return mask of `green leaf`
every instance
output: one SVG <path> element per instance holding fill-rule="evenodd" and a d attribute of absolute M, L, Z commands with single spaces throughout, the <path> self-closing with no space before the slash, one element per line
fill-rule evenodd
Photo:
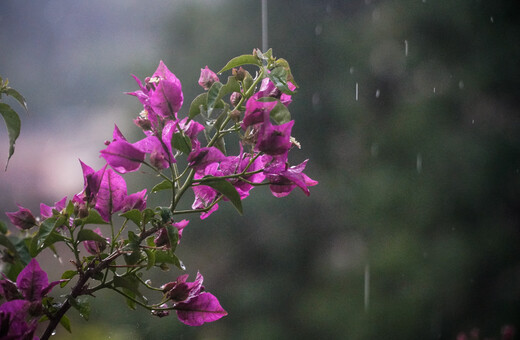
<path fill-rule="evenodd" d="M 192 102 L 190 106 L 189 113 L 188 115 L 189 119 L 192 119 L 201 113 L 201 105 L 204 109 L 207 102 L 207 98 L 208 94 L 207 93 L 203 93 L 199 95 L 192 101 Z"/>
<path fill-rule="evenodd" d="M 8 230 L 7 225 L 2 221 L 0 221 L 0 233 L 2 234 L 6 234 Z"/>
<path fill-rule="evenodd" d="M 115 275 L 113 279 L 113 283 L 114 287 L 119 287 L 127 290 L 130 292 L 134 293 L 136 297 L 140 299 L 141 301 L 145 302 L 146 300 L 143 295 L 139 292 L 139 288 L 140 282 L 138 278 L 134 275 L 129 275 L 121 276 Z"/>
<path fill-rule="evenodd" d="M 286 59 L 280 58 L 275 61 L 276 66 L 280 66 L 284 68 L 287 74 L 287 81 L 289 81 L 294 85 L 297 87 L 299 87 L 294 78 L 291 71 L 289 64 Z"/>
<path fill-rule="evenodd" d="M 69 298 L 69 302 L 73 308 L 74 307 L 79 312 L 81 317 L 88 321 L 90 314 L 91 308 L 87 297 L 83 296 L 75 299 L 70 297 Z"/>
<path fill-rule="evenodd" d="M 172 143 L 172 147 L 182 152 L 187 155 L 191 152 L 192 148 L 192 146 L 191 141 L 189 137 L 182 134 L 182 133 L 178 132 L 178 133 L 173 134 L 171 142 Z M 170 189 L 171 187 L 171 182 L 169 182 L 170 184 Z"/>
<path fill-rule="evenodd" d="M 60 285 L 61 288 L 65 287 L 70 281 L 74 276 L 78 274 L 78 272 L 74 270 L 68 270 L 64 272 L 61 277 L 62 280 L 66 280 L 68 281 L 61 282 Z"/>
<path fill-rule="evenodd" d="M 60 320 L 60 324 L 70 333 L 71 333 L 71 324 L 69 318 L 65 315 L 64 314 Z"/>
<path fill-rule="evenodd" d="M 127 245 L 125 246 L 125 250 L 131 251 L 131 253 L 129 254 L 124 254 L 123 256 L 125 261 L 128 265 L 132 265 L 137 263 L 140 260 L 141 256 L 139 248 L 139 240 L 137 236 L 133 231 L 129 231 L 128 234 L 129 235 L 128 239 L 129 241 Z"/>
<path fill-rule="evenodd" d="M 155 251 L 150 249 L 145 249 L 145 251 L 147 258 L 147 265 L 146 269 L 148 270 L 154 266 L 155 264 Z"/>
<path fill-rule="evenodd" d="M 72 201 L 70 200 L 67 205 L 65 209 L 65 213 L 69 216 L 71 216 L 74 212 L 74 205 Z"/>
<path fill-rule="evenodd" d="M 294 94 L 295 92 L 289 89 L 287 82 L 287 72 L 284 67 L 280 66 L 277 66 L 269 73 L 267 75 L 278 89 L 284 93 L 287 94 Z"/>
<path fill-rule="evenodd" d="M 237 80 L 234 76 L 229 76 L 226 84 L 222 86 L 219 92 L 219 95 L 218 99 L 222 98 L 226 95 L 235 92 L 240 92 L 241 88 L 240 89 L 240 85 Z"/>
<path fill-rule="evenodd" d="M 207 107 L 208 115 L 208 117 L 215 106 L 218 99 L 219 101 L 219 94 L 220 90 L 223 86 L 223 84 L 219 82 L 214 82 L 216 83 L 213 83 L 207 94 L 207 98 L 206 107 Z"/>
<path fill-rule="evenodd" d="M 17 255 L 17 251 L 14 245 L 4 234 L 0 234 L 0 245 L 4 246 L 5 247 Z"/>
<path fill-rule="evenodd" d="M 24 267 L 31 261 L 32 257 L 30 254 L 29 249 L 31 241 L 31 238 L 14 239 L 14 238 L 9 237 L 9 238 L 15 247 L 17 253 L 20 258 L 20 259 L 24 265 Z"/>
<path fill-rule="evenodd" d="M 8 88 L 5 92 L 6 94 L 11 96 L 17 100 L 20 104 L 26 111 L 28 110 L 26 101 L 24 97 L 17 91 L 11 88 Z"/>
<path fill-rule="evenodd" d="M 131 298 L 126 298 L 126 303 L 129 308 L 133 310 L 136 310 L 137 305 L 135 301 L 134 300 L 136 296 L 136 294 L 132 292 L 127 289 L 124 288 L 122 289 L 125 294 Z"/>
<path fill-rule="evenodd" d="M 226 180 L 220 178 L 207 176 L 206 178 L 209 180 L 205 180 L 200 184 L 209 186 L 218 191 L 223 195 L 230 200 L 230 201 L 241 215 L 243 213 L 241 201 L 240 197 L 234 186 Z"/>
<path fill-rule="evenodd" d="M 7 128 L 9 139 L 9 151 L 7 163 L 5 168 L 7 169 L 8 164 L 9 160 L 14 153 L 14 148 L 16 140 L 19 136 L 21 127 L 21 123 L 20 119 L 18 115 L 8 104 L 0 103 L 0 113 L 3 117 Z"/>
<path fill-rule="evenodd" d="M 228 115 L 229 110 L 229 106 L 230 105 L 226 104 L 224 106 L 223 112 L 218 116 L 213 125 L 214 126 L 216 130 L 221 130 L 223 122 L 225 121 Z"/>
<path fill-rule="evenodd" d="M 289 122 L 291 119 L 291 115 L 289 111 L 285 105 L 280 102 L 278 102 L 275 107 L 271 110 L 270 114 L 271 120 L 272 118 L 274 122 L 279 125 Z"/>
<path fill-rule="evenodd" d="M 155 216 L 155 212 L 152 209 L 148 208 L 142 212 L 143 216 L 143 225 L 145 225 Z"/>
<path fill-rule="evenodd" d="M 167 225 L 166 227 L 169 241 L 170 243 L 172 253 L 173 251 L 174 253 L 179 240 L 179 236 L 178 229 L 175 227 L 171 225 Z"/>
<path fill-rule="evenodd" d="M 47 219 L 42 222 L 39 229 L 37 234 L 33 238 L 30 244 L 29 251 L 31 256 L 34 257 L 47 247 L 56 242 L 63 241 L 65 238 L 61 235 L 55 231 L 56 228 L 62 226 L 66 220 L 64 216 L 60 216 L 58 217 L 52 217 Z"/>
<path fill-rule="evenodd" d="M 155 254 L 155 261 L 156 265 L 158 264 L 162 264 L 166 263 L 173 264 L 177 267 L 182 270 L 186 269 L 185 265 L 180 260 L 172 251 L 156 251 Z"/>
<path fill-rule="evenodd" d="M 106 242 L 106 239 L 95 232 L 91 230 L 87 229 L 81 229 L 77 236 L 77 241 L 80 242 L 85 241 L 89 241 Z"/>
<path fill-rule="evenodd" d="M 218 73 L 219 75 L 223 72 L 242 65 L 249 64 L 260 66 L 262 65 L 261 62 L 257 56 L 251 55 L 242 55 L 231 59 Z"/>
<path fill-rule="evenodd" d="M 86 217 L 80 220 L 84 225 L 91 224 L 109 224 L 109 223 L 103 220 L 103 219 L 97 211 L 98 210 L 93 209 L 89 209 L 89 215 Z"/>
<path fill-rule="evenodd" d="M 142 213 L 137 209 L 132 209 L 120 215 L 121 216 L 127 218 L 133 222 L 139 227 L 141 225 L 142 217 Z"/>

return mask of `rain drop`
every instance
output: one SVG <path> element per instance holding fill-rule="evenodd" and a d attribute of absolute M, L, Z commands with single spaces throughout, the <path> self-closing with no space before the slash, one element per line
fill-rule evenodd
<path fill-rule="evenodd" d="M 436 89 L 437 88 L 433 87 L 433 93 L 436 93 Z"/>
<path fill-rule="evenodd" d="M 357 81 L 356 83 L 355 98 L 356 101 L 358 101 L 359 97 L 359 89 Z"/>
<path fill-rule="evenodd" d="M 52 330 L 51 336 L 54 336 L 56 334 L 56 330 L 54 330 L 53 332 Z"/>
<path fill-rule="evenodd" d="M 471 123 L 474 124 L 475 122 L 474 118 Z"/>
<path fill-rule="evenodd" d="M 349 71 L 351 75 L 352 74 L 353 74 L 355 70 L 354 67 L 350 67 Z"/>
<path fill-rule="evenodd" d="M 376 98 L 379 98 L 380 96 L 380 91 L 381 90 L 377 89 L 375 95 Z"/>
<path fill-rule="evenodd" d="M 494 19 L 492 15 L 490 18 L 490 22 L 493 23 L 494 23 Z"/>
<path fill-rule="evenodd" d="M 321 35 L 323 27 L 322 29 L 322 25 L 318 24 L 317 26 L 316 24 L 315 31 L 315 35 L 317 36 Z"/>
<path fill-rule="evenodd" d="M 459 89 L 463 89 L 464 87 L 464 83 L 461 79 L 458 84 L 459 88 Z"/>
<path fill-rule="evenodd" d="M 404 40 L 405 52 L 405 56 L 408 56 L 408 41 L 406 40 Z"/>

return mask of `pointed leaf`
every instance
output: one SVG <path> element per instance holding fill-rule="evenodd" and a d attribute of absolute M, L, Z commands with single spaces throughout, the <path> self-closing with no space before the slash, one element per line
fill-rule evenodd
<path fill-rule="evenodd" d="M 70 297 L 69 296 L 69 300 L 68 300 L 72 307 L 74 307 L 79 312 L 81 317 L 88 321 L 90 314 L 91 308 L 87 297 L 84 296 L 74 299 Z"/>
<path fill-rule="evenodd" d="M 251 55 L 242 55 L 231 59 L 218 73 L 219 75 L 223 72 L 242 65 L 249 64 L 260 66 L 262 65 L 261 62 L 257 56 Z"/>
<path fill-rule="evenodd" d="M 137 209 L 132 209 L 120 215 L 121 216 L 127 218 L 133 222 L 138 226 L 141 226 L 142 216 L 142 212 Z"/>
<path fill-rule="evenodd" d="M 192 102 L 190 106 L 189 113 L 188 115 L 189 119 L 193 119 L 196 116 L 201 113 L 201 106 L 204 108 L 207 102 L 207 98 L 208 94 L 207 93 L 203 93 L 199 95 L 192 101 Z"/>
<path fill-rule="evenodd" d="M 155 193 L 159 191 L 164 190 L 170 189 L 172 188 L 172 184 L 171 181 L 167 180 L 165 180 L 160 183 L 156 185 L 152 188 L 152 192 Z"/>
<path fill-rule="evenodd" d="M 11 96 L 17 100 L 20 104 L 26 111 L 28 110 L 27 105 L 27 103 L 25 99 L 19 92 L 12 88 L 8 88 L 5 92 L 6 94 Z"/>
<path fill-rule="evenodd" d="M 74 276 L 78 274 L 78 272 L 74 270 L 68 270 L 64 272 L 61 277 L 60 287 L 62 288 L 66 286 Z"/>
<path fill-rule="evenodd" d="M 208 117 L 215 106 L 219 96 L 220 89 L 222 88 L 223 84 L 219 82 L 214 82 L 216 83 L 213 83 L 207 94 L 207 101 L 206 105 L 208 113 Z"/>
<path fill-rule="evenodd" d="M 280 102 L 278 102 L 275 107 L 271 110 L 270 115 L 271 119 L 278 125 L 280 125 L 289 122 L 291 119 L 291 115 L 288 109 L 285 105 Z"/>
<path fill-rule="evenodd" d="M 172 143 L 172 147 L 182 152 L 187 155 L 191 152 L 192 148 L 192 146 L 191 141 L 189 137 L 179 132 L 180 133 L 177 133 L 173 134 L 171 142 Z"/>
<path fill-rule="evenodd" d="M 69 318 L 65 315 L 64 314 L 60 320 L 60 324 L 70 333 L 71 333 L 71 324 Z"/>
<path fill-rule="evenodd" d="M 278 89 L 282 92 L 286 94 L 294 94 L 295 92 L 291 90 L 288 86 L 287 81 L 287 71 L 281 66 L 277 66 L 269 73 L 267 75 Z"/>
<path fill-rule="evenodd" d="M 219 192 L 227 198 L 228 198 L 230 202 L 234 205 L 238 212 L 241 214 L 243 213 L 241 201 L 240 196 L 234 186 L 230 183 L 227 180 L 215 177 L 205 177 L 211 179 L 201 182 L 202 185 L 206 185 L 211 187 Z"/>
<path fill-rule="evenodd" d="M 14 147 L 16 140 L 19 136 L 21 127 L 21 123 L 20 119 L 18 115 L 8 104 L 0 103 L 0 113 L 3 117 L 7 128 L 9 139 L 9 152 L 6 167 L 7 168 L 9 160 L 14 152 Z"/>
<path fill-rule="evenodd" d="M 89 212 L 88 216 L 80 220 L 84 225 L 91 224 L 109 224 L 109 223 L 105 221 L 95 209 L 90 209 Z"/>
<path fill-rule="evenodd" d="M 0 221 L 0 233 L 2 234 L 6 234 L 8 230 L 7 225 L 2 221 Z"/>
<path fill-rule="evenodd" d="M 56 228 L 62 226 L 65 222 L 65 218 L 63 215 L 58 217 L 53 217 L 49 218 L 42 222 L 39 229 L 37 234 L 33 238 L 30 244 L 29 250 L 32 257 L 34 257 L 47 247 L 56 242 L 64 240 L 64 237 L 59 234 L 55 232 Z"/>
<path fill-rule="evenodd" d="M 77 240 L 78 242 L 87 241 L 94 241 L 101 242 L 103 243 L 107 241 L 106 239 L 95 232 L 89 229 L 81 229 L 77 236 Z"/>

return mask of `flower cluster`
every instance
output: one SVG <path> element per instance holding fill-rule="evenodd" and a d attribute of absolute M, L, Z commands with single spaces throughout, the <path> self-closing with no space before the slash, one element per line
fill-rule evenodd
<path fill-rule="evenodd" d="M 101 289 L 110 289 L 124 296 L 132 309 L 138 306 L 149 309 L 152 315 L 164 318 L 174 309 L 180 321 L 193 327 L 220 319 L 227 314 L 215 296 L 204 290 L 200 272 L 194 282 L 188 282 L 188 274 L 181 275 L 174 281 L 155 287 L 148 280 L 144 281 L 142 272 L 157 267 L 164 269 L 171 265 L 185 271 L 185 266 L 174 254 L 189 220 L 178 217 L 196 212 L 204 220 L 217 210 L 220 202 L 229 202 L 242 213 L 242 202 L 256 186 L 268 186 L 275 197 L 287 196 L 296 186 L 309 196 L 309 187 L 318 184 L 304 173 L 307 161 L 290 166 L 288 152 L 301 146 L 291 134 L 294 124 L 288 108 L 297 87 L 286 60 L 273 58 L 271 50 L 264 53 L 256 50 L 251 54 L 233 58 L 219 73 L 232 70 L 226 83 L 221 83 L 218 75 L 206 66 L 200 73 L 199 84 L 205 91 L 194 99 L 185 115 L 180 113 L 184 98 L 180 80 L 161 62 L 153 74 L 142 81 L 133 75 L 140 89 L 129 94 L 136 97 L 143 107 L 134 122 L 143 133 L 142 138 L 134 142 L 129 141 L 115 124 L 111 139 L 99 153 L 107 163 L 97 171 L 80 161 L 84 181 L 83 190 L 68 200 L 66 196 L 51 206 L 40 204 L 40 217 L 35 217 L 29 210 L 19 205 L 19 211 L 6 213 L 11 222 L 23 232 L 23 242 L 14 243 L 5 236 L 1 240 L 9 259 L 9 275 L 16 280 L 16 284 L 7 279 L 1 281 L 1 292 L 5 299 L 0 309 L 0 335 L 31 338 L 36 328 L 35 316 L 44 313 L 50 321 L 42 339 L 47 339 L 59 323 L 69 329 L 65 313 L 73 306 L 85 317 L 87 310 L 85 297 Z M 63 303 L 45 303 L 42 299 L 58 282 L 48 284 L 47 277 L 33 258 L 46 248 L 56 251 L 54 244 L 63 241 L 72 252 L 75 269 L 63 272 L 60 287 L 74 282 L 71 292 Z M 137 171 L 144 166 L 152 170 L 163 181 L 151 188 L 151 194 L 165 189 L 171 192 L 169 207 L 147 208 L 148 189 L 128 194 L 124 174 Z M 163 298 L 153 305 L 141 292 L 143 288 L 163 292 Z M 189 211 L 177 208 L 189 188 L 194 192 L 194 200 Z M 225 141 L 231 135 L 237 136 L 236 154 L 228 154 Z M 254 78 L 242 66 L 246 64 L 256 66 L 258 70 Z"/>

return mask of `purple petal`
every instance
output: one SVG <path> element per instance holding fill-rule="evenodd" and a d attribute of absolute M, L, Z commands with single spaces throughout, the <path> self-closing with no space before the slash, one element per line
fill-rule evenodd
<path fill-rule="evenodd" d="M 205 168 L 208 164 L 224 161 L 226 157 L 218 148 L 214 147 L 204 147 L 190 153 L 187 159 L 189 163 L 188 165 L 196 170 L 200 170 Z"/>
<path fill-rule="evenodd" d="M 132 172 L 138 170 L 143 162 L 146 154 L 131 144 L 124 140 L 117 140 L 109 144 L 106 149 L 100 151 L 102 156 L 112 168 L 121 173 Z"/>
<path fill-rule="evenodd" d="M 141 211 L 145 209 L 146 207 L 146 198 L 147 198 L 146 194 L 147 190 L 143 189 L 142 191 L 129 195 L 125 198 L 124 206 L 121 210 L 124 212 L 134 209 L 137 209 Z"/>
<path fill-rule="evenodd" d="M 26 300 L 33 301 L 37 301 L 41 300 L 44 295 L 43 293 L 44 289 L 48 286 L 48 277 L 46 273 L 41 269 L 36 259 L 33 258 L 23 270 L 19 274 L 16 283 L 18 288 L 22 293 Z"/>
<path fill-rule="evenodd" d="M 122 177 L 111 169 L 107 169 L 102 179 L 97 197 L 95 208 L 106 222 L 110 222 L 110 216 L 115 212 L 119 211 L 123 208 L 127 193 L 126 183 Z"/>
<path fill-rule="evenodd" d="M 223 309 L 215 296 L 206 292 L 195 297 L 186 303 L 179 303 L 175 305 L 177 311 L 177 315 L 180 321 L 189 326 L 200 326 L 205 323 L 215 321 L 227 315 L 227 312 Z"/>
<path fill-rule="evenodd" d="M 36 220 L 30 210 L 25 208 L 18 204 L 19 210 L 15 212 L 6 212 L 7 216 L 12 223 L 14 225 L 20 229 L 25 230 L 29 229 L 36 225 Z"/>

